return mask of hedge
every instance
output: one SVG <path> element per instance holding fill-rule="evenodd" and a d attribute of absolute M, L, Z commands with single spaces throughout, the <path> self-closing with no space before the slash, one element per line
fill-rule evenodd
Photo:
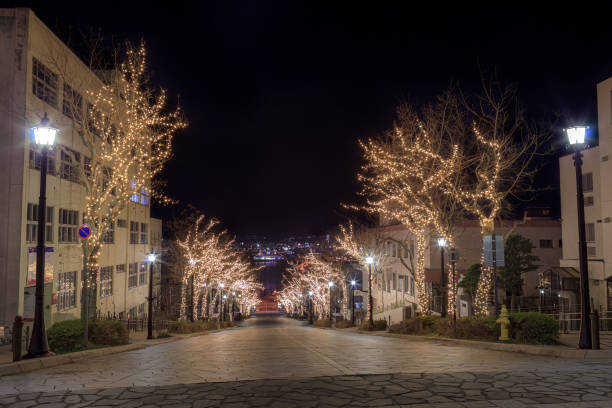
<path fill-rule="evenodd" d="M 74 319 L 70 320 L 67 320 L 55 323 L 47 331 L 48 344 L 51 350 L 58 353 L 73 351 L 81 346 L 83 335 L 83 322 L 79 319 Z"/>
<path fill-rule="evenodd" d="M 99 345 L 107 345 L 111 346 L 127 344 L 129 341 L 129 333 L 125 326 L 120 321 L 104 320 L 93 320 L 88 323 L 88 337 L 90 342 Z"/>
<path fill-rule="evenodd" d="M 387 321 L 384 319 L 377 319 L 379 320 L 374 320 L 374 326 L 370 325 L 369 320 L 365 320 L 359 327 L 359 330 L 366 331 L 383 331 L 387 329 Z"/>
<path fill-rule="evenodd" d="M 510 331 L 512 337 L 514 341 L 521 343 L 548 344 L 556 344 L 559 339 L 559 324 L 553 317 L 536 312 L 523 312 L 510 314 L 510 320 L 511 324 Z"/>

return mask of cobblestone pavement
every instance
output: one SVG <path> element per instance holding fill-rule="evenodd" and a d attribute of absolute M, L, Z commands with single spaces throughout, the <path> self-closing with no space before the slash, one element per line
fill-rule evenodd
<path fill-rule="evenodd" d="M 298 406 L 392 406 L 416 404 L 445 404 L 449 406 L 489 406 L 518 407 L 531 404 L 549 404 L 582 407 L 601 406 L 612 407 L 612 365 L 608 363 L 534 356 L 394 338 L 381 337 L 312 328 L 286 318 L 253 318 L 238 328 L 127 352 L 19 375 L 0 377 L 0 405 L 47 408 L 90 405 L 103 406 L 195 406 Z"/>
<path fill-rule="evenodd" d="M 604 374 L 544 372 L 477 373 L 455 372 L 453 373 L 369 375 L 325 377 L 295 380 L 283 379 L 191 384 L 151 387 L 112 388 L 50 393 L 31 393 L 0 398 L 0 406 L 58 408 L 63 407 L 108 406 L 131 407 L 288 407 L 394 407 L 398 406 L 423 407 L 543 407 L 612 407 L 612 378 Z"/>

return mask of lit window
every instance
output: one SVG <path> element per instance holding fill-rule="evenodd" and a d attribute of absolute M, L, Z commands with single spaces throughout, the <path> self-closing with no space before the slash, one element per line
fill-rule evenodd
<path fill-rule="evenodd" d="M 58 227 L 58 242 L 65 243 L 72 243 L 77 242 L 78 211 L 64 209 L 60 208 L 59 210 Z"/>
<path fill-rule="evenodd" d="M 33 94 L 53 107 L 57 107 L 58 76 L 47 67 L 35 58 L 33 58 L 32 73 L 32 88 Z"/>
<path fill-rule="evenodd" d="M 113 295 L 113 266 L 104 267 L 100 268 L 100 297 L 107 297 Z"/>

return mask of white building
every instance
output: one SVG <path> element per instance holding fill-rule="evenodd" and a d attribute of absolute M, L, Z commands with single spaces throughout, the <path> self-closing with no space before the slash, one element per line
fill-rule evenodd
<path fill-rule="evenodd" d="M 597 85 L 598 123 L 599 146 L 583 150 L 583 182 L 590 296 L 593 300 L 595 306 L 601 310 L 612 310 L 612 162 L 610 158 L 612 151 L 612 77 Z M 560 158 L 560 185 L 563 235 L 564 246 L 561 266 L 579 268 L 578 255 L 578 231 L 575 170 L 572 154 Z"/>
<path fill-rule="evenodd" d="M 418 310 L 417 288 L 410 272 L 401 262 L 400 256 L 408 263 L 408 254 L 395 240 L 406 242 L 413 252 L 415 245 L 415 238 L 404 225 L 390 225 L 379 228 L 382 235 L 393 239 L 386 242 L 385 254 L 388 260 L 383 272 L 376 277 L 373 289 L 375 319 L 385 319 L 394 323 L 415 315 Z M 523 296 L 538 297 L 539 273 L 550 275 L 551 268 L 558 267 L 562 251 L 561 222 L 551 218 L 548 209 L 537 209 L 536 214 L 526 212 L 524 220 L 508 221 L 497 221 L 495 225 L 496 234 L 505 235 L 510 233 L 520 235 L 530 240 L 534 246 L 532 253 L 540 258 L 539 269 L 524 276 Z M 478 222 L 466 220 L 458 223 L 454 231 L 456 264 L 455 275 L 458 282 L 470 265 L 481 263 L 482 234 Z M 425 276 L 426 286 L 429 290 L 439 282 L 441 277 L 441 256 L 436 237 L 432 237 L 425 251 Z M 457 311 L 463 315 L 467 315 L 469 305 L 458 299 Z M 433 297 L 432 310 L 440 310 L 440 297 Z M 450 262 L 450 247 L 445 250 L 445 272 Z M 498 290 L 498 300 L 505 303 L 506 295 L 504 291 Z M 554 296 L 559 297 L 559 291 L 554 291 Z M 562 298 L 572 294 L 561 293 Z M 550 296 L 550 287 L 545 295 Z"/>
<path fill-rule="evenodd" d="M 40 173 L 40 154 L 32 140 L 30 129 L 46 112 L 52 124 L 59 128 L 55 147 L 49 153 L 49 166 L 47 182 L 47 244 L 45 278 L 45 314 L 47 327 L 58 320 L 80 317 L 82 250 L 76 233 L 84 211 L 84 188 L 78 181 L 71 158 L 64 154 L 60 146 L 77 152 L 78 160 L 86 158 L 79 138 L 71 134 L 71 118 L 62 103 L 74 90 L 70 81 L 85 81 L 100 84 L 98 77 L 27 8 L 0 9 L 0 127 L 0 275 L 0 326 L 9 326 L 17 314 L 27 319 L 33 317 L 37 215 Z M 144 192 L 135 196 L 107 236 L 107 241 L 99 258 L 100 286 L 92 289 L 92 298 L 101 314 L 134 315 L 146 313 L 148 274 L 145 256 L 151 250 L 161 250 L 161 220 L 150 219 L 150 196 Z M 65 79 L 52 69 L 49 55 L 60 56 L 74 74 Z"/>

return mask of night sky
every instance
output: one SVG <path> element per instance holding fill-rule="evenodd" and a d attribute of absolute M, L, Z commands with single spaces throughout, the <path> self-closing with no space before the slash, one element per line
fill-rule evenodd
<path fill-rule="evenodd" d="M 233 234 L 286 235 L 325 232 L 344 220 L 347 213 L 339 204 L 354 202 L 359 187 L 354 176 L 361 163 L 356 140 L 381 133 L 392 125 L 395 106 L 404 99 L 418 104 L 431 100 L 454 80 L 467 90 L 478 90 L 480 70 L 496 69 L 503 82 L 518 83 L 521 100 L 534 120 L 561 114 L 561 124 L 580 122 L 596 127 L 596 83 L 612 75 L 612 27 L 607 10 L 585 4 L 561 6 L 559 2 L 546 9 L 516 8 L 478 8 L 438 6 L 428 9 L 385 6 L 373 1 L 368 6 L 350 2 L 175 2 L 133 4 L 126 1 L 119 3 L 82 2 L 72 5 L 50 2 L 26 4 L 51 28 L 72 26 L 74 32 L 100 26 L 107 37 L 147 40 L 154 83 L 166 88 L 174 104 L 178 94 L 189 121 L 189 128 L 177 136 L 175 156 L 165 170 L 169 195 L 184 205 L 191 203 L 207 215 L 217 217 Z M 540 185 L 558 185 L 554 156 L 540 179 Z M 558 191 L 542 194 L 533 204 L 550 204 L 558 211 Z M 175 210 L 165 208 L 156 212 L 169 217 Z M 557 140 L 564 138 L 559 127 Z"/>

